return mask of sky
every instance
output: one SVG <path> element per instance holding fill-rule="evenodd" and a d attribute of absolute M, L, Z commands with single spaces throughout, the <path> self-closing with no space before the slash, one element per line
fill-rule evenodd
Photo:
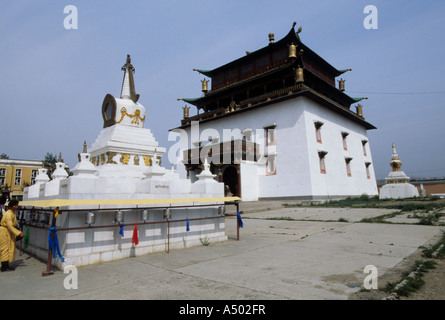
<path fill-rule="evenodd" d="M 346 82 L 346 95 L 369 98 L 362 101 L 364 118 L 378 129 L 367 131 L 376 178 L 383 179 L 391 171 L 390 164 L 393 142 L 402 162 L 402 170 L 411 178 L 445 178 L 445 61 L 444 21 L 445 0 L 416 1 L 412 0 L 292 0 L 242 0 L 134 1 L 76 0 L 0 0 L 0 59 L 1 131 L 0 154 L 5 153 L 12 159 L 44 160 L 46 153 L 59 154 L 72 169 L 85 140 L 90 146 L 99 134 L 103 124 L 101 106 L 106 93 L 119 98 L 123 75 L 121 69 L 128 53 L 136 70 L 134 75 L 136 91 L 140 96 L 139 102 L 146 108 L 145 128 L 149 128 L 160 145 L 168 149 L 174 142 L 168 140 L 169 130 L 181 124 L 184 102 L 176 99 L 200 97 L 202 75 L 192 69 L 213 69 L 267 45 L 269 32 L 274 32 L 276 42 L 287 34 L 295 21 L 303 30 L 300 37 L 303 42 L 337 69 L 353 69 L 341 76 Z M 369 4 L 377 8 L 376 29 L 365 28 L 364 22 L 371 12 L 364 10 Z M 63 10 L 70 4 L 77 8 L 77 29 L 64 28 L 75 13 Z M 192 106 L 191 115 L 196 114 L 196 109 Z"/>

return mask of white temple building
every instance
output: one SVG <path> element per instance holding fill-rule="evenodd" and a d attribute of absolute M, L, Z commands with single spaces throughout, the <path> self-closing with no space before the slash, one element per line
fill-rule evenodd
<path fill-rule="evenodd" d="M 114 260 L 147 253 L 199 245 L 203 239 L 212 242 L 226 241 L 224 211 L 220 208 L 228 201 L 233 201 L 240 198 L 224 198 L 224 185 L 216 181 L 210 172 L 207 163 L 202 174 L 193 182 L 188 179 L 181 179 L 174 169 L 166 169 L 160 165 L 160 158 L 166 149 L 159 146 L 150 129 L 143 128 L 147 110 L 138 101 L 139 96 L 135 92 L 133 74 L 134 70 L 129 55 L 123 68 L 124 78 L 119 99 L 107 93 L 102 104 L 103 128 L 89 149 L 85 143 L 77 165 L 72 170 L 73 174 L 69 178 L 60 159 L 50 181 L 45 169 L 40 170 L 35 184 L 25 189 L 24 198 L 20 205 L 27 208 L 25 222 L 31 229 L 28 251 L 45 260 L 48 255 L 48 228 L 51 223 L 56 227 L 62 256 L 67 264 L 78 265 Z M 57 208 L 60 213 L 51 221 L 48 213 Z M 52 263 L 61 267 L 62 261 L 57 259 Z M 133 241 L 136 233 L 139 241 Z"/>
<path fill-rule="evenodd" d="M 245 201 L 268 199 L 306 199 L 325 200 L 365 194 L 373 196 L 378 194 L 369 140 L 366 131 L 376 128 L 363 117 L 363 106 L 358 103 L 352 111 L 351 106 L 364 98 L 352 98 L 345 93 L 345 79 L 335 79 L 351 69 L 338 70 L 305 45 L 300 38 L 301 28 L 295 33 L 295 22 L 288 35 L 276 42 L 273 34 L 269 34 L 269 45 L 212 70 L 193 69 L 211 79 L 211 88 L 207 79 L 202 80 L 202 96 L 197 98 L 183 98 L 177 99 L 197 107 L 197 114 L 190 117 L 188 104 L 184 108 L 184 117 L 179 127 L 170 130 L 180 135 L 180 159 L 177 170 L 183 177 L 188 176 L 193 181 L 202 169 L 203 157 L 210 155 L 211 170 L 226 187 L 229 192 L 240 197 Z"/>
<path fill-rule="evenodd" d="M 392 146 L 392 156 L 390 164 L 392 170 L 389 174 L 385 179 L 386 184 L 380 189 L 380 199 L 394 199 L 407 198 L 418 197 L 419 195 L 418 189 L 413 185 L 409 183 L 409 178 L 401 169 L 402 163 L 400 160 L 394 144 Z"/>

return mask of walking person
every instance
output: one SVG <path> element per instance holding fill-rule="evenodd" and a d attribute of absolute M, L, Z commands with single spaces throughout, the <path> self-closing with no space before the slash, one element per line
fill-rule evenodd
<path fill-rule="evenodd" d="M 9 263 L 14 261 L 15 257 L 16 246 L 16 242 L 24 237 L 24 234 L 18 228 L 18 222 L 16 216 L 16 212 L 18 211 L 19 203 L 17 200 L 11 200 L 8 205 L 9 209 L 3 216 L 0 223 L 0 250 L 1 272 L 8 271 L 12 271 L 15 269 L 11 267 L 10 268 Z"/>

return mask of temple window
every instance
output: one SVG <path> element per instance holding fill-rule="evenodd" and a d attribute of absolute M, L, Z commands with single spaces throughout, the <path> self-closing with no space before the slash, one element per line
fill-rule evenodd
<path fill-rule="evenodd" d="M 266 175 L 276 175 L 277 171 L 276 170 L 276 157 L 274 156 L 270 156 L 267 158 L 266 167 Z"/>
<path fill-rule="evenodd" d="M 342 140 L 343 148 L 346 152 L 348 150 L 347 143 L 347 136 L 350 134 L 346 132 L 342 132 L 341 134 L 342 136 Z"/>
<path fill-rule="evenodd" d="M 326 174 L 326 170 L 325 157 L 327 153 L 326 151 L 319 151 L 318 154 L 319 157 L 320 173 L 325 174 Z"/>
<path fill-rule="evenodd" d="M 366 146 L 366 145 L 368 141 L 366 140 L 362 140 L 363 153 L 365 157 L 366 155 L 367 157 Z"/>
<path fill-rule="evenodd" d="M 365 162 L 366 171 L 367 179 L 370 179 L 371 178 L 370 171 L 369 167 L 371 163 L 369 162 Z"/>
<path fill-rule="evenodd" d="M 352 176 L 351 171 L 350 163 L 352 159 L 353 158 L 347 157 L 345 158 L 346 168 L 347 176 L 350 177 Z"/>
<path fill-rule="evenodd" d="M 266 131 L 266 147 L 276 145 L 276 124 L 272 124 L 274 125 L 263 126 Z"/>
<path fill-rule="evenodd" d="M 318 143 L 322 143 L 321 128 L 322 127 L 324 123 L 320 122 L 321 121 L 316 121 L 315 123 L 314 121 L 315 129 L 316 136 L 316 140 Z"/>

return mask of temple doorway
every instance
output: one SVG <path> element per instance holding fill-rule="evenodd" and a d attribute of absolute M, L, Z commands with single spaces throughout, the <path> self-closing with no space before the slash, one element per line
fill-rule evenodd
<path fill-rule="evenodd" d="M 223 173 L 222 178 L 224 185 L 227 185 L 231 192 L 233 196 L 240 196 L 240 184 L 238 172 L 237 167 L 232 165 L 227 167 L 223 170 Z"/>

